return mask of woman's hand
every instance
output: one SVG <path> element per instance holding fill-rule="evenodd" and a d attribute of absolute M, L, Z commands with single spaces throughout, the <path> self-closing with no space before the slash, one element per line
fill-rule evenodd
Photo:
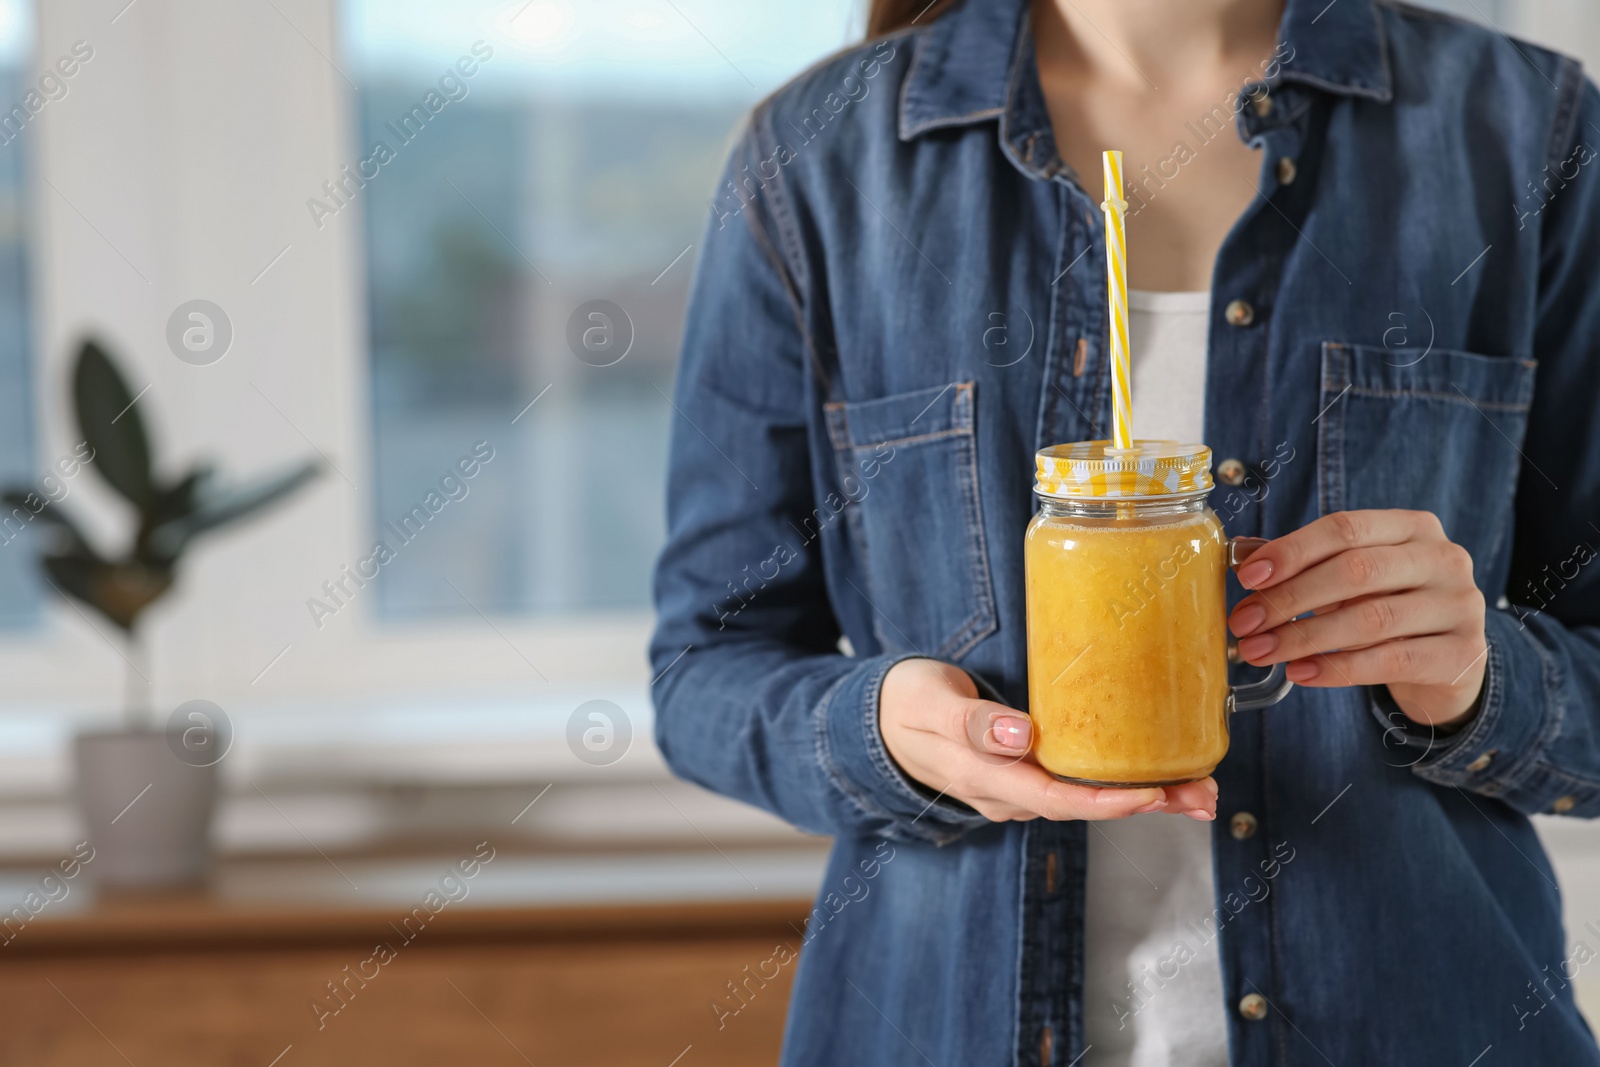
<path fill-rule="evenodd" d="M 1217 787 L 1212 778 L 1175 787 L 1130 789 L 1089 787 L 1060 782 L 1029 759 L 1031 723 L 1027 716 L 1001 704 L 980 699 L 972 679 L 959 668 L 931 659 L 908 659 L 893 666 L 884 679 L 879 704 L 879 726 L 890 754 L 905 773 L 936 793 L 963 801 L 991 821 L 1031 820 L 1035 818 L 1104 820 L 1157 811 L 1180 812 L 1203 822 L 1215 818 Z"/>
<path fill-rule="evenodd" d="M 1237 569 L 1240 582 L 1255 593 L 1238 603 L 1229 620 L 1242 660 L 1259 665 L 1287 662 L 1287 677 L 1299 685 L 1328 687 L 1385 684 L 1405 716 L 1423 725 L 1457 725 L 1473 715 L 1486 670 L 1485 601 L 1473 580 L 1473 563 L 1468 551 L 1448 540 L 1436 515 L 1423 511 L 1369 510 L 1333 513 L 1259 548 Z"/>

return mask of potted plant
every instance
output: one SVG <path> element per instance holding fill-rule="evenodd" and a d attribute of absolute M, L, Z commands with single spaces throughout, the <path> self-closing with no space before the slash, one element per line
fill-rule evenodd
<path fill-rule="evenodd" d="M 73 402 L 82 443 L 78 451 L 116 493 L 132 506 L 137 520 L 131 544 L 120 555 L 104 555 L 61 508 L 24 486 L 0 495 L 15 517 L 39 520 L 51 542 L 40 558 L 45 579 L 56 591 L 98 612 L 121 633 L 128 670 L 123 728 L 83 732 L 75 738 L 76 799 L 96 855 L 93 872 L 102 886 L 149 888 L 190 883 L 203 878 L 210 859 L 209 832 L 217 788 L 217 759 L 189 757 L 190 753 L 207 751 L 203 736 L 196 745 L 196 731 L 215 731 L 215 723 L 158 729 L 151 712 L 138 623 L 146 609 L 173 587 L 178 564 L 196 537 L 256 513 L 293 493 L 317 474 L 317 463 L 304 462 L 246 485 L 225 485 L 205 463 L 170 481 L 157 470 L 136 398 L 101 346 L 91 339 L 82 343 L 72 373 Z"/>

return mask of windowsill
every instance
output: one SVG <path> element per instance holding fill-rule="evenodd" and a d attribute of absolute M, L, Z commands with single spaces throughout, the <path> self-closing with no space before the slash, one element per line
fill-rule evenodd
<path fill-rule="evenodd" d="M 220 763 L 226 789 L 247 783 L 307 786 L 315 784 L 422 785 L 611 778 L 660 779 L 670 776 L 649 737 L 654 718 L 646 693 L 632 686 L 607 691 L 592 688 L 560 694 L 468 699 L 447 707 L 425 700 L 342 700 L 319 704 L 225 709 L 234 729 L 233 744 Z M 104 714 L 67 714 L 40 709 L 8 712 L 0 723 L 0 799 L 54 797 L 66 794 L 71 780 L 71 737 L 79 731 L 122 728 L 121 720 Z M 592 768 L 575 758 L 565 744 L 566 722 L 575 707 L 591 698 L 612 701 L 633 723 L 631 750 L 608 768 Z"/>
<path fill-rule="evenodd" d="M 332 854 L 361 854 L 472 835 L 557 850 L 617 850 L 703 847 L 708 838 L 722 844 L 789 846 L 815 841 L 772 816 L 673 778 L 652 741 L 653 716 L 644 688 L 588 689 L 462 701 L 445 709 L 432 700 L 330 702 L 326 704 L 229 709 L 235 741 L 219 765 L 223 787 L 213 835 L 221 855 L 303 853 L 308 839 Z M 71 797 L 71 737 L 77 731 L 115 726 L 107 716 L 74 716 L 39 709 L 10 712 L 0 721 L 0 860 L 44 859 L 64 853 L 83 836 Z M 630 719 L 633 737 L 625 755 L 609 766 L 593 767 L 576 758 L 566 741 L 567 721 L 579 705 L 592 698 L 610 700 Z"/>

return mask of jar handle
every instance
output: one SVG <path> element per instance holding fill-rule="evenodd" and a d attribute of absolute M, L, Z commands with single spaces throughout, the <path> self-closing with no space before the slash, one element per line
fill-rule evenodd
<path fill-rule="evenodd" d="M 1257 682 L 1230 687 L 1227 705 L 1229 712 L 1269 707 L 1281 701 L 1294 687 L 1294 683 L 1286 678 L 1286 665 L 1282 663 L 1273 664 L 1266 678 Z"/>
<path fill-rule="evenodd" d="M 1269 707 L 1281 701 L 1294 688 L 1294 683 L 1286 678 L 1286 664 L 1278 663 L 1271 667 L 1266 677 L 1259 681 L 1238 686 L 1231 686 L 1227 702 L 1229 712 Z M 1227 544 L 1228 566 L 1235 569 L 1252 554 L 1267 543 L 1267 539 L 1252 537 L 1229 538 Z M 1228 640 L 1228 660 L 1230 664 L 1239 662 L 1236 640 L 1230 636 Z"/>

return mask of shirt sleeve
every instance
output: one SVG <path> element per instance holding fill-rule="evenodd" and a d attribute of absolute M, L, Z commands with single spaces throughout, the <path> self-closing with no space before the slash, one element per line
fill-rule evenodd
<path fill-rule="evenodd" d="M 1460 732 L 1446 738 L 1406 720 L 1381 686 L 1370 691 L 1373 710 L 1388 731 L 1387 740 L 1422 752 L 1412 770 L 1426 780 L 1497 797 L 1523 813 L 1551 812 L 1589 817 L 1600 815 L 1600 562 L 1600 322 L 1600 94 L 1572 65 L 1568 73 L 1577 84 L 1564 129 L 1555 136 L 1548 168 L 1563 181 L 1542 211 L 1538 319 L 1534 340 L 1537 380 L 1517 488 L 1511 572 L 1505 603 L 1490 608 L 1487 621 L 1488 660 L 1479 714 Z"/>
<path fill-rule="evenodd" d="M 942 844 L 987 821 L 962 804 L 934 796 L 898 770 L 877 727 L 879 694 L 885 673 L 905 656 L 848 657 L 838 650 L 840 630 L 828 597 L 820 539 L 805 540 L 797 532 L 818 505 L 817 479 L 830 477 L 820 455 L 827 439 L 810 416 L 819 404 L 820 379 L 804 329 L 803 293 L 780 250 L 777 227 L 792 218 L 779 181 L 753 177 L 772 173 L 772 153 L 762 153 L 759 112 L 727 165 L 700 253 L 683 342 L 670 440 L 666 544 L 654 577 L 658 621 L 651 648 L 657 743 L 674 773 L 721 793 L 755 804 L 808 831 L 910 837 Z"/>

